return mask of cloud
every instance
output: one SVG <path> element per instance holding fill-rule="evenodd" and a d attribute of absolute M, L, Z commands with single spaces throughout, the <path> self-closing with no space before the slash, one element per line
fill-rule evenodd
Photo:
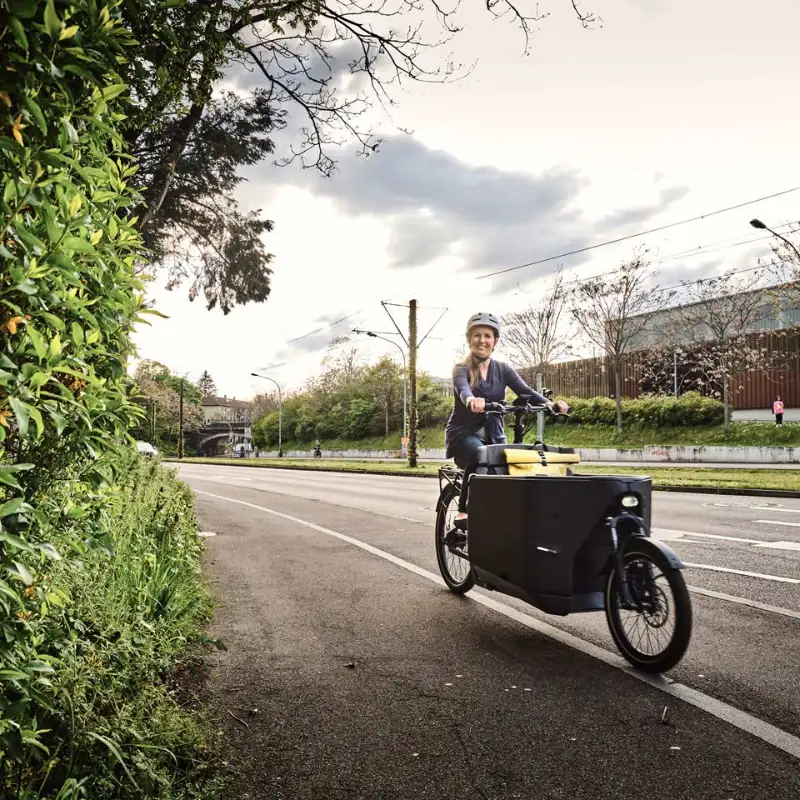
<path fill-rule="evenodd" d="M 385 138 L 376 154 L 366 158 L 347 152 L 339 159 L 337 174 L 326 180 L 309 171 L 290 170 L 283 174 L 284 179 L 332 200 L 344 214 L 354 216 L 367 215 L 381 218 L 390 226 L 389 253 L 391 267 L 400 268 L 421 267 L 448 253 L 461 257 L 469 273 L 486 272 L 552 254 L 560 249 L 587 245 L 590 231 L 574 204 L 586 182 L 576 170 L 556 166 L 537 175 L 519 171 L 506 171 L 493 166 L 473 166 L 444 151 L 432 149 L 411 136 L 392 135 Z"/>
<path fill-rule="evenodd" d="M 445 151 L 433 149 L 414 137 L 400 134 L 386 136 L 375 154 L 365 158 L 356 154 L 354 147 L 340 151 L 337 173 L 325 180 L 311 170 L 287 169 L 270 175 L 270 179 L 290 183 L 331 200 L 345 215 L 377 217 L 389 227 L 388 254 L 391 269 L 421 268 L 447 255 L 460 258 L 469 277 L 502 270 L 586 247 L 614 235 L 620 226 L 643 225 L 647 220 L 683 198 L 689 190 L 683 185 L 661 189 L 655 202 L 613 212 L 597 222 L 587 219 L 580 209 L 579 198 L 589 181 L 575 168 L 556 165 L 537 174 L 469 164 Z M 505 291 L 521 281 L 552 273 L 558 262 L 549 262 L 493 278 L 494 291 Z M 588 261 L 590 254 L 580 254 L 565 260 L 570 268 Z"/>
<path fill-rule="evenodd" d="M 674 186 L 661 189 L 658 198 L 655 202 L 613 212 L 605 216 L 600 223 L 604 230 L 612 230 L 632 226 L 641 226 L 643 222 L 659 214 L 686 196 L 690 188 L 686 186 Z"/>

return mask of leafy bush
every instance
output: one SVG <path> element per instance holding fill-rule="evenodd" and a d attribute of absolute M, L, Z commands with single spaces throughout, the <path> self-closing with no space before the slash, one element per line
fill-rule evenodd
<path fill-rule="evenodd" d="M 622 400 L 623 417 L 627 425 L 654 427 L 717 425 L 722 423 L 724 411 L 722 402 L 712 398 L 704 397 L 695 392 L 688 392 L 678 397 L 646 396 L 633 400 Z M 571 416 L 567 419 L 570 424 L 616 425 L 615 399 L 604 397 L 596 397 L 591 399 L 567 398 L 567 402 L 572 406 Z"/>
<path fill-rule="evenodd" d="M 132 40 L 117 19 L 118 1 L 4 0 L 0 8 L 0 434 L 0 764 L 0 794 L 4 797 L 169 797 L 166 742 L 184 725 L 171 724 L 163 690 L 140 691 L 143 684 L 168 667 L 197 617 L 197 597 L 188 593 L 186 582 L 197 584 L 195 543 L 189 535 L 185 493 L 136 468 L 118 452 L 141 413 L 129 398 L 125 368 L 132 351 L 130 332 L 142 309 L 142 287 L 133 270 L 141 242 L 126 213 L 135 200 L 127 186 L 134 172 L 116 129 L 125 87 L 115 72 Z M 152 480 L 161 487 L 159 496 L 136 495 L 135 487 Z M 177 594 L 164 593 L 165 582 L 178 575 Z M 162 738 L 150 736 L 162 711 Z M 167 627 L 173 631 L 171 643 L 162 640 Z M 115 547 L 120 559 L 109 559 Z"/>

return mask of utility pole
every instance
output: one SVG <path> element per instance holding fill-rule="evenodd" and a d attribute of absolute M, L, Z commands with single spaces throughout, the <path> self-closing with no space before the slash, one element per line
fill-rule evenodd
<path fill-rule="evenodd" d="M 409 334 L 408 341 L 387 307 L 397 304 L 382 300 L 381 304 L 408 348 L 408 375 L 409 397 L 408 432 L 408 462 L 410 467 L 416 467 L 418 454 L 417 439 L 418 425 L 417 388 L 417 358 L 418 350 L 448 310 L 444 308 L 437 319 L 423 337 L 418 340 L 417 314 L 418 307 L 416 299 L 409 300 Z"/>
<path fill-rule="evenodd" d="M 409 381 L 410 385 L 409 436 L 408 461 L 410 467 L 416 467 L 418 451 L 417 446 L 417 425 L 418 421 L 417 404 L 417 301 L 413 298 L 409 303 Z"/>
<path fill-rule="evenodd" d="M 184 380 L 182 377 L 180 381 L 179 402 L 179 429 L 177 449 L 177 455 L 178 459 L 183 459 L 184 455 Z"/>

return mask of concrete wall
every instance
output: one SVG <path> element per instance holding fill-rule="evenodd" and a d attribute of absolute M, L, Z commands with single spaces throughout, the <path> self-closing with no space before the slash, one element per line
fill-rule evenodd
<path fill-rule="evenodd" d="M 605 462 L 636 463 L 674 462 L 679 463 L 771 463 L 780 464 L 793 463 L 800 464 L 800 447 L 707 447 L 685 446 L 648 446 L 638 449 L 588 448 L 578 450 L 582 461 L 589 463 L 595 461 Z M 401 459 L 400 451 L 322 450 L 322 458 L 361 459 Z M 419 460 L 444 460 L 446 452 L 442 449 L 419 449 Z M 313 451 L 284 451 L 284 458 L 313 458 Z M 266 458 L 277 458 L 277 451 L 261 451 L 258 456 Z"/>

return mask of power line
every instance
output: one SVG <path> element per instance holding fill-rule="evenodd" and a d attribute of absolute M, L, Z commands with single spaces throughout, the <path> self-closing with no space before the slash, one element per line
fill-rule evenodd
<path fill-rule="evenodd" d="M 516 266 L 496 271 L 475 277 L 475 281 L 495 276 L 579 254 L 591 251 L 599 248 L 648 235 L 724 213 L 791 193 L 800 190 L 800 186 L 717 210 L 701 215 L 660 226 L 637 233 L 624 236 L 585 247 L 540 259 Z"/>
<path fill-rule="evenodd" d="M 349 314 L 342 318 L 293 339 L 285 343 L 287 344 L 291 344 L 332 327 L 362 312 L 358 311 Z"/>

